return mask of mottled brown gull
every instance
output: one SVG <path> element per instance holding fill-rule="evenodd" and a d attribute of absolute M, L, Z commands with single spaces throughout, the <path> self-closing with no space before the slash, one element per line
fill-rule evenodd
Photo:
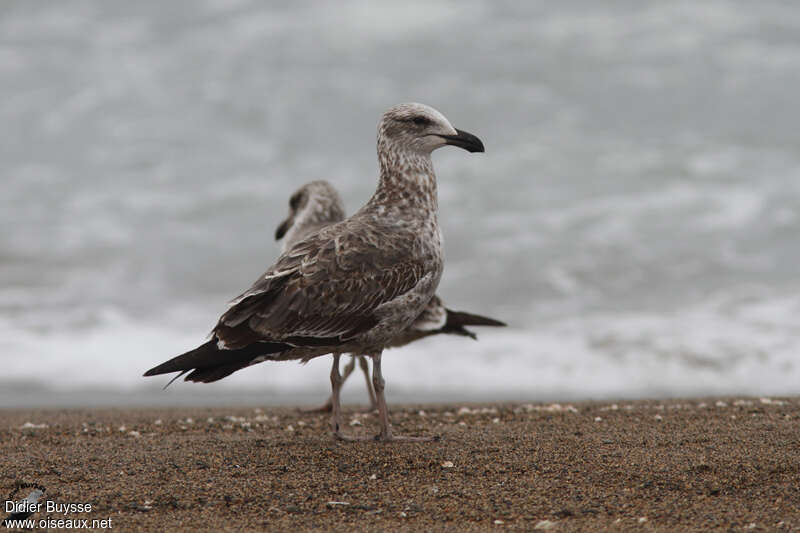
<path fill-rule="evenodd" d="M 339 193 L 328 181 L 316 180 L 303 185 L 292 194 L 289 201 L 289 215 L 278 227 L 275 234 L 276 240 L 282 240 L 282 253 L 287 252 L 296 243 L 325 226 L 341 221 L 345 218 L 345 209 Z M 439 296 L 435 295 L 414 322 L 386 347 L 397 347 L 404 346 L 414 341 L 437 334 L 450 334 L 477 338 L 475 334 L 464 326 L 506 326 L 503 322 L 483 316 L 448 309 Z M 342 384 L 353 371 L 357 361 L 365 377 L 367 390 L 370 397 L 370 410 L 377 408 L 375 394 L 371 385 L 368 365 L 365 355 L 353 354 L 345 367 L 342 376 Z M 325 411 L 332 410 L 332 395 L 321 407 L 311 409 L 307 411 Z"/>
<path fill-rule="evenodd" d="M 373 359 L 373 380 L 381 426 L 378 440 L 428 440 L 422 437 L 399 437 L 392 434 L 385 398 L 381 362 L 382 349 L 407 328 L 421 313 L 436 291 L 443 269 L 440 229 L 438 225 L 437 186 L 431 156 L 433 150 L 449 144 L 474 152 L 483 152 L 483 143 L 472 134 L 455 129 L 441 113 L 423 104 L 396 105 L 383 115 L 378 126 L 379 183 L 375 193 L 363 207 L 347 219 L 325 227 L 292 246 L 247 290 L 229 304 L 205 344 L 146 371 L 145 376 L 178 372 L 189 381 L 214 382 L 248 366 L 268 360 L 307 360 L 332 352 L 334 360 L 331 376 L 334 398 L 333 431 L 338 438 L 353 438 L 342 434 L 338 398 L 341 381 L 338 364 L 340 353 L 368 354 Z"/>

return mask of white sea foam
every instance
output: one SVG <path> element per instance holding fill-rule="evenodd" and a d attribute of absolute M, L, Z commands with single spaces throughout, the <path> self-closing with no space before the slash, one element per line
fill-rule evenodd
<path fill-rule="evenodd" d="M 694 308 L 658 315 L 651 313 L 594 313 L 581 317 L 545 321 L 528 329 L 475 328 L 481 339 L 477 342 L 458 337 L 440 336 L 387 352 L 384 364 L 390 390 L 424 393 L 427 397 L 460 398 L 484 397 L 546 399 L 731 394 L 778 395 L 795 393 L 800 371 L 796 358 L 800 345 L 795 318 L 800 311 L 800 297 L 757 298 L 757 292 L 732 298 L 725 297 Z M 171 356 L 191 348 L 202 341 L 202 329 L 126 320 L 111 314 L 98 326 L 74 333 L 18 334 L 14 342 L 3 342 L 2 350 L 13 350 L 19 355 L 4 362 L 4 382 L 35 381 L 62 390 L 98 387 L 111 387 L 131 390 L 152 386 L 152 379 L 141 378 L 143 371 Z M 261 389 L 274 393 L 316 390 L 323 395 L 328 387 L 329 358 L 321 358 L 305 366 L 294 363 L 264 363 L 235 375 L 216 385 L 220 390 Z M 349 385 L 352 390 L 362 387 L 360 378 Z M 2 328 L 3 337 L 8 339 L 9 327 Z M 181 384 L 177 387 L 199 387 L 194 384 Z M 169 402 L 169 391 L 162 400 Z"/>

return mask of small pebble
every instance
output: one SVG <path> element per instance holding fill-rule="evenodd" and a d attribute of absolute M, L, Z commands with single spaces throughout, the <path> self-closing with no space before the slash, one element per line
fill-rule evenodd
<path fill-rule="evenodd" d="M 504 524 L 504 521 L 499 519 L 497 519 L 493 521 L 495 525 L 500 525 Z"/>
<path fill-rule="evenodd" d="M 350 504 L 349 502 L 337 501 L 328 501 L 326 505 L 329 507 L 344 506 L 349 506 Z"/>
<path fill-rule="evenodd" d="M 538 522 L 537 523 L 534 527 L 535 530 L 549 530 L 555 527 L 556 523 L 549 520 L 542 520 Z"/>
<path fill-rule="evenodd" d="M 599 417 L 595 417 L 594 420 L 596 422 L 601 422 L 602 420 L 602 418 L 598 416 Z"/>
<path fill-rule="evenodd" d="M 452 468 L 454 467 L 454 463 L 453 462 L 448 460 L 441 463 L 441 466 L 444 468 Z"/>
<path fill-rule="evenodd" d="M 49 427 L 47 426 L 49 425 L 43 423 L 41 424 L 35 424 L 31 422 L 26 422 L 20 427 L 23 429 L 41 429 Z"/>

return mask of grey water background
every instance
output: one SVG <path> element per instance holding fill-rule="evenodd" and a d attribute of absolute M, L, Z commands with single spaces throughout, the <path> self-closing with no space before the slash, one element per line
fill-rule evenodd
<path fill-rule="evenodd" d="M 308 180 L 327 178 L 339 188 L 351 212 L 368 199 L 376 184 L 375 127 L 381 112 L 397 102 L 420 101 L 440 109 L 455 126 L 478 134 L 488 150 L 476 156 L 448 147 L 435 153 L 447 263 L 439 293 L 453 307 L 505 319 L 509 329 L 479 331 L 480 341 L 440 337 L 388 352 L 384 362 L 389 401 L 506 399 L 551 400 L 727 394 L 797 394 L 800 381 L 800 127 L 800 6 L 790 1 L 516 2 L 305 3 L 240 1 L 92 1 L 66 2 L 5 1 L 0 6 L 0 385 L 0 406 L 29 405 L 251 402 L 288 403 L 321 400 L 329 388 L 327 357 L 303 366 L 287 363 L 258 365 L 211 386 L 177 383 L 162 393 L 163 380 L 141 378 L 142 371 L 203 341 L 227 301 L 251 283 L 278 255 L 273 236 L 292 191 Z M 361 377 L 353 377 L 345 389 L 346 401 L 365 401 Z"/>

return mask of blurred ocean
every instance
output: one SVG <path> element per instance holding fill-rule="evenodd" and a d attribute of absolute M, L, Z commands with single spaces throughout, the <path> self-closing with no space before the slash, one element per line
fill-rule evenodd
<path fill-rule="evenodd" d="M 421 101 L 440 109 L 455 125 L 481 136 L 488 152 L 475 156 L 453 148 L 435 152 L 447 262 L 439 292 L 450 306 L 505 319 L 507 330 L 479 330 L 480 341 L 440 337 L 387 353 L 384 364 L 389 400 L 565 399 L 727 394 L 796 395 L 800 385 L 800 5 L 783 1 L 539 2 L 300 3 L 239 0 L 19 2 L 0 3 L 0 348 L 0 406 L 61 403 L 70 394 L 91 405 L 123 391 L 123 403 L 256 399 L 280 404 L 299 396 L 321 400 L 329 393 L 329 357 L 302 366 L 292 363 L 260 364 L 211 386 L 177 383 L 162 393 L 166 379 L 142 379 L 143 370 L 201 343 L 228 301 L 251 283 L 278 255 L 273 232 L 286 213 L 289 194 L 304 181 L 325 178 L 338 186 L 351 212 L 368 199 L 376 184 L 375 127 L 382 111 L 400 101 Z M 360 376 L 348 381 L 345 400 L 366 401 Z"/>

